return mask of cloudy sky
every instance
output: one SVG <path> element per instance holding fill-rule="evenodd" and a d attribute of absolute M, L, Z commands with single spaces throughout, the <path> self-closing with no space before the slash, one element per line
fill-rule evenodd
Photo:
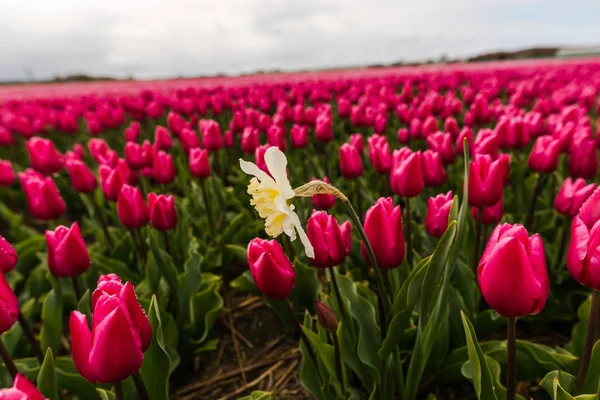
<path fill-rule="evenodd" d="M 260 69 L 278 69 L 289 70 L 319 67 L 341 66 L 436 58 L 444 54 L 452 57 L 473 55 L 487 50 L 514 49 L 535 45 L 562 44 L 598 44 L 600 40 L 600 0 L 210 0 L 36 0 L 22 1 L 0 0 L 0 80 L 18 80 L 26 78 L 28 70 L 38 79 L 80 72 L 94 74 L 151 78 L 207 74 L 248 72 Z"/>

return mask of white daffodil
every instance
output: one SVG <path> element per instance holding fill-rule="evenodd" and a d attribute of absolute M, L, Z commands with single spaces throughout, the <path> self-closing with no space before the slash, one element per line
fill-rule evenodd
<path fill-rule="evenodd" d="M 270 175 L 260 169 L 256 164 L 240 159 L 240 168 L 246 173 L 253 176 L 248 186 L 248 192 L 252 197 L 250 202 L 255 208 L 261 218 L 265 219 L 265 232 L 272 237 L 276 237 L 283 233 L 289 236 L 291 240 L 295 240 L 297 232 L 309 258 L 314 258 L 314 250 L 302 226 L 298 215 L 294 212 L 295 206 L 287 202 L 296 196 L 287 177 L 287 160 L 285 155 L 274 145 L 266 150 L 264 157 Z"/>

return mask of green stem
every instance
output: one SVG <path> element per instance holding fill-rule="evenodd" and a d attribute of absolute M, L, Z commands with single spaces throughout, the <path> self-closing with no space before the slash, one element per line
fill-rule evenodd
<path fill-rule="evenodd" d="M 406 257 L 409 267 L 412 268 L 413 253 L 412 244 L 412 238 L 411 219 L 410 198 L 406 197 L 405 200 L 405 232 L 407 248 L 406 251 Z"/>
<path fill-rule="evenodd" d="M 119 381 L 114 383 L 114 388 L 115 396 L 117 400 L 124 400 L 123 390 L 122 388 L 121 381 Z"/>
<path fill-rule="evenodd" d="M 103 211 L 101 207 L 95 199 L 95 195 L 91 194 L 89 196 L 99 220 L 105 237 L 106 242 L 111 252 L 113 248 L 113 242 L 109 232 L 105 217 Z"/>
<path fill-rule="evenodd" d="M 16 377 L 18 373 L 18 371 L 10 354 L 4 344 L 2 339 L 0 337 L 0 355 L 4 362 L 5 366 L 13 379 L 13 381 Z"/>
<path fill-rule="evenodd" d="M 344 305 L 339 287 L 337 282 L 337 278 L 335 276 L 335 271 L 333 267 L 330 267 L 329 269 L 331 281 L 338 304 L 342 318 L 345 322 L 346 316 L 345 305 Z"/>
<path fill-rule="evenodd" d="M 164 238 L 165 250 L 167 253 L 167 254 L 171 255 L 171 251 L 170 247 L 168 231 L 164 230 L 166 231 L 163 231 Z"/>
<path fill-rule="evenodd" d="M 369 259 L 371 265 L 375 272 L 376 279 L 378 290 L 382 294 L 386 292 L 382 273 L 379 267 L 372 247 L 361 223 L 360 219 L 348 199 L 347 201 L 343 201 L 348 210 L 355 227 L 357 228 L 365 246 Z M 383 312 L 388 313 L 390 309 L 389 297 L 385 295 L 382 296 L 383 302 Z M 383 318 L 384 322 L 385 318 Z"/>
<path fill-rule="evenodd" d="M 143 379 L 138 371 L 132 375 L 133 380 L 140 397 L 141 400 L 150 400 L 149 392 L 148 391 L 143 380 Z"/>
<path fill-rule="evenodd" d="M 29 323 L 23 313 L 19 311 L 18 321 L 26 338 L 30 345 L 33 353 L 40 363 L 43 363 L 44 357 L 39 343 L 35 337 Z"/>
<path fill-rule="evenodd" d="M 302 326 L 298 320 L 292 306 L 291 302 L 287 298 L 286 302 L 293 321 L 300 333 L 301 339 L 304 343 L 308 354 L 316 369 L 318 370 L 318 365 L 316 356 L 309 340 L 302 328 Z"/>
<path fill-rule="evenodd" d="M 576 393 L 581 393 L 587 374 L 591 357 L 591 353 L 593 348 L 594 342 L 598 309 L 598 303 L 600 296 L 600 292 L 594 289 L 592 293 L 590 312 L 588 322 L 585 345 L 581 359 L 576 384 Z"/>
<path fill-rule="evenodd" d="M 516 394 L 516 319 L 516 317 L 508 318 L 508 327 L 507 350 L 508 354 L 507 375 L 507 400 L 515 400 Z"/>
<path fill-rule="evenodd" d="M 525 226 L 527 230 L 531 230 L 533 221 L 533 218 L 538 198 L 541 190 L 542 184 L 543 175 L 539 172 L 534 190 L 532 200 L 527 214 Z"/>
<path fill-rule="evenodd" d="M 80 288 L 79 282 L 77 278 L 77 276 L 73 276 L 71 279 L 77 303 L 81 299 L 82 295 L 81 286 Z"/>
<path fill-rule="evenodd" d="M 357 208 L 358 215 L 362 217 L 363 216 L 361 200 L 360 191 L 359 179 L 357 178 L 355 179 L 354 180 L 354 202 Z"/>
<path fill-rule="evenodd" d="M 562 230 L 558 248 L 556 254 L 555 260 L 554 260 L 552 272 L 555 273 L 557 272 L 560 266 L 563 259 L 565 247 L 566 245 L 571 221 L 570 217 L 566 216 L 564 220 L 565 222 Z"/>
<path fill-rule="evenodd" d="M 346 394 L 346 389 L 345 385 L 343 372 L 342 367 L 342 362 L 340 348 L 339 340 L 338 340 L 336 332 L 331 332 L 332 339 L 334 347 L 335 363 L 336 375 L 339 382 L 342 388 L 342 393 Z"/>
<path fill-rule="evenodd" d="M 206 186 L 207 179 L 203 179 L 200 184 L 202 195 L 205 205 L 206 211 L 208 218 L 209 229 L 211 233 L 213 240 L 216 238 L 216 234 L 215 229 L 216 231 L 214 216 L 211 203 L 209 202 Z"/>

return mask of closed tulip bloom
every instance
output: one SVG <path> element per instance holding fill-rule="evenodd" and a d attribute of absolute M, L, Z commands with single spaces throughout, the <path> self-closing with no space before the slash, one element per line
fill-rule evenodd
<path fill-rule="evenodd" d="M 392 159 L 389 147 L 389 145 L 385 136 L 374 134 L 368 138 L 369 156 L 371 163 L 375 169 L 379 174 L 388 174 L 391 168 Z"/>
<path fill-rule="evenodd" d="M 598 161 L 596 145 L 593 139 L 589 138 L 585 138 L 577 142 L 573 142 L 569 150 L 568 170 L 570 175 L 577 178 L 591 179 L 595 177 L 598 169 Z"/>
<path fill-rule="evenodd" d="M 426 137 L 438 131 L 438 127 L 436 119 L 434 116 L 430 115 L 424 121 L 422 127 L 422 136 Z"/>
<path fill-rule="evenodd" d="M 473 154 L 483 154 L 490 155 L 494 160 L 498 158 L 499 152 L 499 138 L 495 132 L 490 129 L 486 129 L 484 128 L 479 131 L 477 135 L 473 144 Z"/>
<path fill-rule="evenodd" d="M 285 151 L 286 149 L 285 135 L 285 131 L 282 127 L 275 125 L 271 125 L 267 131 L 268 141 L 269 146 L 277 146 L 281 151 Z"/>
<path fill-rule="evenodd" d="M 143 152 L 142 146 L 134 142 L 128 142 L 125 144 L 124 151 L 125 159 L 129 167 L 133 170 L 137 170 L 143 168 L 146 164 L 145 154 Z"/>
<path fill-rule="evenodd" d="M 77 222 L 74 222 L 70 228 L 60 225 L 53 231 L 47 230 L 45 234 L 47 245 L 47 259 L 49 270 L 54 276 L 61 277 L 74 277 L 84 272 L 90 267 L 91 263 L 87 247 L 83 239 Z"/>
<path fill-rule="evenodd" d="M 358 151 L 355 147 L 351 145 L 346 143 L 341 146 L 339 150 L 340 167 L 341 173 L 346 179 L 354 179 L 360 177 L 363 173 L 363 166 L 362 161 L 360 155 Z"/>
<path fill-rule="evenodd" d="M 149 209 L 139 189 L 126 184 L 122 188 L 117 199 L 117 211 L 120 221 L 129 229 L 135 229 L 146 225 L 149 220 Z"/>
<path fill-rule="evenodd" d="M 500 138 L 502 147 L 509 148 L 522 148 L 528 145 L 530 138 L 529 127 L 527 123 L 520 117 L 516 117 L 508 120 L 508 127 L 505 138 Z"/>
<path fill-rule="evenodd" d="M 447 117 L 445 121 L 444 127 L 444 131 L 451 134 L 452 138 L 457 138 L 460 132 L 460 129 L 457 122 L 455 118 L 451 117 Z"/>
<path fill-rule="evenodd" d="M 410 137 L 409 132 L 407 128 L 399 128 L 397 132 L 397 138 L 400 143 L 404 144 L 408 144 L 410 140 Z"/>
<path fill-rule="evenodd" d="M 488 155 L 476 154 L 469 166 L 469 179 L 468 183 L 469 205 L 477 207 L 491 206 L 495 204 L 502 198 L 504 177 L 508 169 L 508 160 L 505 158 L 501 158 L 495 161 Z"/>
<path fill-rule="evenodd" d="M 446 181 L 446 172 L 442 163 L 440 154 L 431 150 L 427 150 L 422 153 L 421 157 L 422 169 L 421 167 L 423 181 L 426 186 L 431 187 L 439 186 Z"/>
<path fill-rule="evenodd" d="M 14 249 L 7 240 L 0 235 L 0 271 L 4 274 L 8 273 L 14 269 L 18 261 L 18 255 Z"/>
<path fill-rule="evenodd" d="M 414 117 L 410 122 L 408 130 L 410 139 L 414 139 L 422 137 L 422 121 L 418 118 Z"/>
<path fill-rule="evenodd" d="M 342 263 L 350 252 L 352 243 L 352 228 L 350 222 L 347 221 L 340 225 L 332 215 L 328 215 L 325 211 L 313 211 L 313 212 L 307 223 L 307 234 L 310 241 L 314 248 L 315 253 L 315 257 L 310 259 L 311 263 L 318 268 L 327 268 L 343 264 Z"/>
<path fill-rule="evenodd" d="M 0 274 L 0 335 L 11 329 L 17 320 L 19 313 L 19 304 L 17 298 L 5 277 L 4 274 Z"/>
<path fill-rule="evenodd" d="M 88 143 L 88 148 L 93 158 L 101 165 L 106 165 L 112 168 L 118 163 L 119 157 L 116 151 L 110 149 L 107 143 L 102 139 L 93 138 Z"/>
<path fill-rule="evenodd" d="M 234 147 L 234 139 L 233 132 L 230 130 L 229 130 L 224 133 L 223 138 L 224 147 L 229 149 Z"/>
<path fill-rule="evenodd" d="M 290 131 L 290 138 L 292 147 L 297 148 L 305 148 L 308 144 L 308 128 L 306 125 L 302 125 L 294 124 Z"/>
<path fill-rule="evenodd" d="M 355 133 L 355 134 L 350 135 L 349 143 L 357 149 L 360 155 L 361 154 L 362 155 L 364 151 L 364 140 L 363 136 L 359 133 Z"/>
<path fill-rule="evenodd" d="M 318 321 L 321 326 L 336 335 L 339 323 L 336 315 L 334 311 L 327 305 L 319 300 L 317 300 L 316 305 Z"/>
<path fill-rule="evenodd" d="M 145 166 L 148 167 L 152 167 L 155 153 L 155 149 L 152 145 L 149 140 L 144 140 L 141 147 L 141 151 L 142 151 L 141 155 L 145 162 Z"/>
<path fill-rule="evenodd" d="M 367 210 L 365 217 L 364 228 L 367 237 L 372 246 L 375 257 L 380 268 L 385 269 L 389 269 L 397 267 L 401 264 L 405 256 L 405 249 L 404 232 L 402 220 L 402 213 L 399 205 L 394 208 L 392 197 L 378 199 L 375 204 Z M 361 248 L 364 259 L 369 263 L 369 258 L 364 244 L 361 240 Z"/>
<path fill-rule="evenodd" d="M 318 141 L 325 142 L 330 142 L 333 138 L 333 128 L 331 116 L 327 115 L 320 115 L 316 118 L 315 131 L 315 136 Z"/>
<path fill-rule="evenodd" d="M 0 389 L 0 399 L 5 400 L 45 400 L 45 398 L 38 390 L 33 383 L 29 381 L 20 373 L 18 373 L 11 388 Z"/>
<path fill-rule="evenodd" d="M 45 175 L 50 175 L 61 170 L 64 164 L 63 156 L 55 147 L 51 140 L 37 137 L 33 137 L 26 142 L 26 147 L 28 151 L 30 161 L 33 169 Z"/>
<path fill-rule="evenodd" d="M 178 220 L 177 211 L 175 207 L 174 198 L 172 195 L 167 196 L 162 194 L 158 195 L 152 192 L 148 194 L 148 203 L 150 215 L 150 223 L 156 230 L 165 231 L 175 228 Z"/>
<path fill-rule="evenodd" d="M 167 125 L 171 133 L 177 138 L 180 134 L 181 130 L 185 127 L 186 123 L 184 119 L 178 114 L 172 111 L 171 110 L 168 114 L 167 121 Z"/>
<path fill-rule="evenodd" d="M 212 120 L 203 120 L 205 119 L 199 121 L 199 128 L 202 135 L 202 141 L 205 148 L 210 152 L 219 150 L 222 146 L 222 139 L 220 127 L 216 121 Z"/>
<path fill-rule="evenodd" d="M 66 213 L 66 205 L 59 192 L 54 182 L 51 177 L 43 177 L 28 169 L 25 173 L 19 173 L 19 177 L 27 202 L 30 214 L 36 218 L 46 221 L 57 219 Z"/>
<path fill-rule="evenodd" d="M 530 169 L 538 172 L 549 173 L 553 172 L 557 167 L 560 155 L 561 146 L 559 141 L 552 138 L 552 136 L 539 136 L 536 140 L 528 159 L 528 165 Z"/>
<path fill-rule="evenodd" d="M 493 224 L 497 224 L 502 218 L 504 212 L 503 205 L 503 201 L 501 198 L 496 205 L 490 206 L 482 207 L 482 223 L 488 225 Z M 478 218 L 479 212 L 479 208 L 473 206 L 472 210 L 472 215 L 475 220 L 479 219 Z"/>
<path fill-rule="evenodd" d="M 15 143 L 14 138 L 10 131 L 1 125 L 0 126 L 0 147 L 7 147 L 12 145 Z"/>
<path fill-rule="evenodd" d="M 156 126 L 155 133 L 154 142 L 157 147 L 162 150 L 167 150 L 172 149 L 173 143 L 168 131 L 165 127 L 158 125 L 160 126 Z"/>
<path fill-rule="evenodd" d="M 293 266 L 276 240 L 265 240 L 258 238 L 251 240 L 248 246 L 247 253 L 249 266 L 252 276 L 257 287 L 266 297 L 277 300 L 282 300 L 288 297 L 295 285 L 296 278 Z"/>
<path fill-rule="evenodd" d="M 15 180 L 15 175 L 10 161 L 0 160 L 0 187 L 5 186 L 10 186 L 14 184 Z"/>
<path fill-rule="evenodd" d="M 73 311 L 70 316 L 69 327 L 72 345 L 72 358 L 77 371 L 90 382 L 112 383 L 121 381 L 140 370 L 143 360 L 143 354 L 150 346 L 152 339 L 152 328 L 144 311 L 138 302 L 133 285 L 128 281 L 124 286 L 116 275 L 111 274 L 107 276 L 100 276 L 97 289 L 92 293 L 92 329 L 89 328 L 87 317 L 78 311 Z"/>
<path fill-rule="evenodd" d="M 200 148 L 195 148 L 190 151 L 189 157 L 189 161 L 190 171 L 195 177 L 202 178 L 206 178 L 211 175 L 211 171 L 208 154 L 208 151 Z"/>
<path fill-rule="evenodd" d="M 322 210 L 326 210 L 331 209 L 335 205 L 336 199 L 334 195 L 326 194 L 317 194 L 312 196 L 312 200 L 313 206 L 317 209 Z M 322 180 L 327 183 L 330 183 L 329 179 L 325 176 Z M 314 176 L 312 180 L 315 180 Z"/>
<path fill-rule="evenodd" d="M 586 185 L 585 179 L 577 178 L 574 182 L 571 177 L 567 177 L 563 183 L 554 201 L 554 208 L 558 213 L 572 217 L 574 217 L 579 211 L 584 202 L 589 198 L 596 188 L 594 183 Z"/>
<path fill-rule="evenodd" d="M 422 169 L 421 157 L 422 155 L 420 151 L 414 152 L 407 147 L 393 151 L 392 158 L 392 167 L 390 177 L 390 185 L 394 193 L 407 198 L 418 196 L 422 192 L 424 185 L 421 167 Z"/>
<path fill-rule="evenodd" d="M 172 182 L 175 178 L 176 173 L 175 166 L 173 162 L 172 155 L 161 150 L 154 156 L 152 169 L 153 171 L 153 177 L 156 182 L 162 184 L 166 184 Z"/>
<path fill-rule="evenodd" d="M 437 238 L 441 238 L 448 226 L 449 215 L 453 200 L 453 194 L 450 190 L 447 194 L 440 194 L 435 197 L 430 197 L 428 200 L 428 206 L 425 221 L 425 228 L 430 235 Z"/>
<path fill-rule="evenodd" d="M 119 164 L 115 169 L 105 165 L 100 165 L 99 172 L 101 183 L 101 188 L 107 200 L 116 201 L 123 185 L 128 183 L 130 178 L 130 172 L 126 164 Z"/>
<path fill-rule="evenodd" d="M 470 154 L 473 154 L 473 142 L 474 142 L 472 129 L 469 127 L 464 127 L 459 134 L 456 141 L 456 149 L 457 153 L 462 155 L 464 151 L 464 141 L 466 138 L 468 148 Z"/>
<path fill-rule="evenodd" d="M 478 278 L 480 289 L 488 305 L 504 317 L 511 318 L 537 314 L 543 310 L 549 294 L 549 282 L 543 243 L 538 233 L 529 237 L 526 229 L 521 225 L 499 224 L 492 233 L 478 266 Z"/>
<path fill-rule="evenodd" d="M 69 159 L 65 164 L 70 178 L 72 187 L 79 193 L 89 193 L 95 190 L 97 186 L 97 179 L 85 163 L 76 159 Z"/>
<path fill-rule="evenodd" d="M 258 129 L 248 126 L 244 128 L 241 139 L 241 144 L 242 150 L 246 153 L 255 153 L 256 148 L 260 146 L 260 137 Z"/>
<path fill-rule="evenodd" d="M 452 135 L 449 133 L 438 132 L 427 136 L 427 142 L 428 148 L 440 154 L 442 161 L 444 165 L 449 165 L 455 160 L 456 156 L 456 149 L 455 151 Z"/>
<path fill-rule="evenodd" d="M 137 121 L 133 121 L 130 125 L 124 132 L 125 140 L 128 142 L 136 142 L 138 139 L 141 133 L 140 125 Z"/>
<path fill-rule="evenodd" d="M 182 128 L 179 134 L 179 139 L 182 146 L 187 155 L 191 151 L 189 150 L 196 148 L 200 148 L 201 146 L 200 141 L 195 131 L 186 128 Z"/>

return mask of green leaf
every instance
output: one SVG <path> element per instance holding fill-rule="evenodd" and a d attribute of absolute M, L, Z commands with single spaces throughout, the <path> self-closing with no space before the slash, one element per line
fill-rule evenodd
<path fill-rule="evenodd" d="M 100 396 L 94 385 L 93 385 L 79 374 L 74 365 L 71 357 L 58 357 L 55 359 L 56 367 L 56 372 L 59 386 L 61 389 L 65 389 L 83 399 L 96 400 L 100 400 Z"/>
<path fill-rule="evenodd" d="M 141 370 L 141 375 L 150 395 L 151 400 L 169 400 L 169 379 L 171 370 L 170 366 L 171 360 L 164 344 L 161 317 L 156 296 L 152 296 L 151 304 L 148 314 L 148 318 L 152 327 L 152 341 L 150 346 L 144 355 L 144 361 Z"/>
<path fill-rule="evenodd" d="M 91 255 L 92 263 L 93 265 L 98 267 L 103 273 L 114 273 L 118 275 L 123 281 L 129 281 L 136 285 L 141 282 L 141 277 L 137 274 L 132 271 L 125 262 L 119 260 L 114 258 L 110 258 L 96 252 L 91 252 L 90 257 Z"/>
<path fill-rule="evenodd" d="M 257 295 L 261 295 L 261 293 L 256 286 L 250 271 L 246 270 L 236 278 L 230 282 L 230 286 L 236 290 L 237 292 L 253 294 Z"/>
<path fill-rule="evenodd" d="M 461 312 L 465 333 L 467 340 L 467 346 L 469 358 L 469 362 L 471 369 L 472 380 L 476 393 L 478 399 L 483 400 L 497 400 L 492 377 L 486 358 L 481 349 L 477 340 L 476 334 L 472 325 L 466 316 Z"/>
<path fill-rule="evenodd" d="M 48 273 L 48 278 L 52 284 L 53 288 L 47 295 L 43 302 L 41 319 L 42 317 L 42 325 L 40 339 L 42 349 L 51 348 L 53 352 L 58 354 L 62 332 L 62 321 L 63 301 L 62 288 L 59 280 Z"/>
<path fill-rule="evenodd" d="M 99 388 L 97 389 L 96 390 L 98 395 L 101 400 L 116 400 L 116 398 L 115 394 L 111 392 L 104 389 Z"/>
<path fill-rule="evenodd" d="M 162 250 L 162 246 L 158 237 L 158 232 L 150 231 L 149 235 L 150 239 L 150 249 L 159 269 L 160 269 L 162 275 L 165 279 L 171 291 L 171 294 L 175 299 L 177 303 L 177 309 L 181 310 L 182 301 L 180 291 L 179 283 L 177 277 L 177 270 L 170 255 Z"/>
<path fill-rule="evenodd" d="M 226 244 L 225 247 L 225 252 L 232 254 L 237 260 L 242 262 L 243 264 L 247 265 L 248 262 L 247 257 L 247 252 L 246 248 L 240 245 L 234 244 Z"/>
<path fill-rule="evenodd" d="M 583 388 L 583 393 L 597 393 L 600 382 L 600 341 L 597 341 L 593 347 L 588 369 Z"/>
<path fill-rule="evenodd" d="M 548 373 L 541 381 L 540 385 L 551 397 L 554 393 L 554 380 L 557 379 L 559 384 L 563 389 L 569 393 L 571 393 L 574 391 L 576 383 L 576 378 L 573 376 L 563 371 L 557 370 Z"/>
<path fill-rule="evenodd" d="M 574 397 L 569 394 L 560 384 L 559 378 L 555 377 L 553 380 L 553 390 L 554 400 L 575 400 L 573 399 L 582 400 L 591 400 L 596 399 L 596 394 L 584 394 Z"/>
<path fill-rule="evenodd" d="M 248 396 L 247 396 L 237 399 L 240 400 L 274 400 L 274 398 L 270 392 L 258 391 L 254 391 Z"/>
<path fill-rule="evenodd" d="M 39 390 L 47 399 L 52 400 L 58 400 L 58 387 L 53 354 L 51 349 L 48 348 L 43 362 L 40 369 L 37 380 L 37 386 Z"/>
<path fill-rule="evenodd" d="M 181 322 L 185 325 L 189 323 L 191 314 L 189 309 L 191 297 L 200 289 L 204 281 L 201 268 L 202 258 L 198 250 L 199 245 L 197 239 L 192 238 L 188 250 L 188 255 L 184 265 L 184 271 L 179 277 L 180 296 L 182 303 L 183 313 Z"/>
<path fill-rule="evenodd" d="M 321 290 L 321 282 L 318 277 L 317 270 L 304 264 L 297 260 L 294 263 L 294 268 L 296 276 L 296 284 L 289 297 L 295 306 L 295 308 L 300 310 L 307 309 L 313 314 L 317 312 L 315 308 L 317 298 Z"/>
<path fill-rule="evenodd" d="M 83 314 L 86 315 L 86 319 L 91 322 L 92 318 L 91 303 L 91 299 L 90 290 L 88 289 L 82 296 L 78 303 L 77 309 Z"/>
<path fill-rule="evenodd" d="M 192 330 L 194 338 L 193 340 L 195 344 L 199 344 L 206 340 L 216 319 L 219 315 L 223 308 L 224 302 L 219 293 L 221 282 L 210 284 L 208 287 L 192 296 L 190 300 L 190 310 L 191 320 L 190 329 Z"/>

